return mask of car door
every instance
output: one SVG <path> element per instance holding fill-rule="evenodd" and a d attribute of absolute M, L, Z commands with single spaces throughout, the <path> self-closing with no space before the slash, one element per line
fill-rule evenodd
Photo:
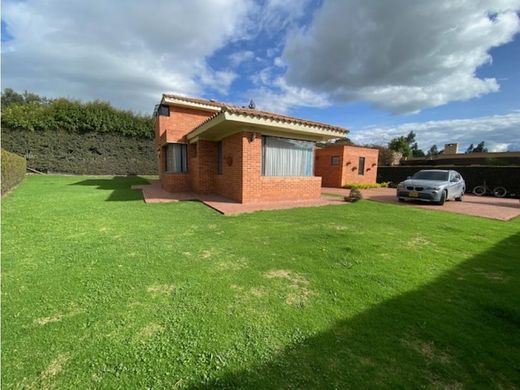
<path fill-rule="evenodd" d="M 460 190 L 458 190 L 459 180 L 458 182 L 456 172 L 452 171 L 450 171 L 449 178 L 448 192 L 447 197 L 451 199 L 452 198 L 456 196 L 458 196 L 458 192 L 460 192 Z"/>

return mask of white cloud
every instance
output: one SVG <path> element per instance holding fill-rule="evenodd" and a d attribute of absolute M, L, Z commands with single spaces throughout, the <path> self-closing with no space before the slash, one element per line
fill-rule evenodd
<path fill-rule="evenodd" d="M 361 144 L 385 144 L 395 137 L 405 135 L 410 131 L 414 131 L 420 148 L 427 150 L 434 144 L 441 148 L 447 143 L 458 143 L 463 151 L 471 143 L 476 144 L 483 140 L 490 151 L 520 150 L 520 112 L 514 111 L 507 114 L 480 117 L 469 119 L 461 119 L 443 120 L 401 124 L 402 125 L 384 127 L 372 126 L 360 129 L 352 129 L 350 135 L 354 142 Z"/>
<path fill-rule="evenodd" d="M 305 88 L 296 87 L 288 85 L 283 77 L 275 76 L 275 68 L 271 67 L 266 67 L 251 77 L 251 81 L 257 86 L 249 90 L 245 94 L 247 98 L 252 98 L 255 102 L 258 109 L 263 110 L 284 113 L 288 112 L 291 108 L 300 107 L 326 107 L 330 104 L 325 94 L 315 93 Z"/>
<path fill-rule="evenodd" d="M 123 3 L 100 0 L 82 1 L 61 0 L 35 1 L 28 2 L 4 1 L 2 15 L 14 40 L 2 44 L 2 70 L 3 86 L 22 90 L 26 89 L 49 96 L 70 96 L 88 99 L 101 98 L 109 100 L 119 106 L 150 112 L 162 92 L 169 91 L 186 94 L 199 95 L 212 90 L 225 94 L 236 76 L 233 72 L 212 69 L 205 60 L 217 50 L 238 37 L 247 29 L 252 2 L 240 0 L 218 0 L 209 2 L 201 0 L 181 1 L 177 2 L 165 0 L 146 2 L 135 0 Z"/>
<path fill-rule="evenodd" d="M 231 64 L 232 67 L 237 67 L 241 64 L 245 62 L 249 61 L 255 58 L 255 55 L 253 51 L 247 50 L 242 50 L 244 51 L 239 51 L 235 52 L 230 55 L 229 56 L 229 60 Z"/>
<path fill-rule="evenodd" d="M 491 1 L 465 0 L 455 1 L 443 0 L 424 2 L 403 0 L 385 1 L 345 0 L 326 0 L 309 27 L 293 30 L 288 36 L 284 50 L 283 57 L 288 66 L 286 77 L 288 84 L 327 94 L 335 101 L 365 100 L 385 109 L 398 113 L 409 113 L 455 101 L 465 100 L 499 90 L 499 84 L 495 78 L 478 78 L 475 74 L 476 68 L 491 62 L 489 50 L 510 41 L 520 29 L 519 17 L 516 12 L 520 9 L 520 0 L 503 0 Z"/>

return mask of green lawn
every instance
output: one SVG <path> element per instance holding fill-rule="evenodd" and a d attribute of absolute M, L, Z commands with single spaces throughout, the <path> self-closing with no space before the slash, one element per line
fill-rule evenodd
<path fill-rule="evenodd" d="M 460 387 L 511 388 L 520 387 L 520 219 L 504 222 L 365 201 L 335 206 L 265 212 L 226 218 L 197 202 L 144 205 L 140 192 L 129 189 L 130 185 L 144 181 L 140 178 L 32 176 L 2 201 L 2 379 L 4 388 L 275 388 Z"/>

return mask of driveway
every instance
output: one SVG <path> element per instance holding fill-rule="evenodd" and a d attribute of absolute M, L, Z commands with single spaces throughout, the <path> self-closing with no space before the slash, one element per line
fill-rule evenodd
<path fill-rule="evenodd" d="M 487 197 L 480 197 L 466 194 L 463 202 L 449 201 L 442 206 L 434 205 L 428 203 L 412 202 L 399 203 L 395 195 L 396 190 L 392 188 L 377 188 L 375 189 L 362 190 L 363 197 L 366 199 L 412 207 L 470 215 L 502 220 L 509 220 L 520 215 L 520 203 L 519 199 Z M 331 193 L 335 194 L 348 195 L 350 190 L 338 188 L 329 188 L 323 187 L 322 194 Z"/>

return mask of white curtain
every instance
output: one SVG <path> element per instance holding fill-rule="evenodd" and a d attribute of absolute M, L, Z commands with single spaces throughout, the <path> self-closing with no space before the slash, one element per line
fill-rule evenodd
<path fill-rule="evenodd" d="M 314 144 L 313 142 L 266 136 L 263 139 L 263 174 L 266 176 L 313 176 L 313 156 Z"/>
<path fill-rule="evenodd" d="M 166 152 L 166 172 L 181 173 L 187 172 L 187 160 L 186 156 L 187 144 L 168 144 Z"/>

